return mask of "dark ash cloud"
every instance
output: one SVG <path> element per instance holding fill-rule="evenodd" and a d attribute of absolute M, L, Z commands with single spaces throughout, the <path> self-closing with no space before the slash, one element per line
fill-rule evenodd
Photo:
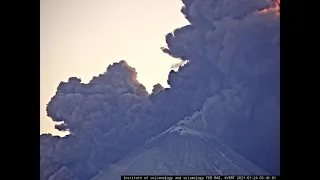
<path fill-rule="evenodd" d="M 70 135 L 62 138 L 48 134 L 40 135 L 40 176 L 42 180 L 53 180 L 68 179 L 87 180 L 99 172 L 102 168 L 106 168 L 124 157 L 130 152 L 146 142 L 149 138 L 157 135 L 182 119 L 192 119 L 194 124 L 200 129 L 218 137 L 239 153 L 272 174 L 279 174 L 280 99 L 279 101 L 280 51 L 279 45 L 280 39 L 280 7 L 272 1 L 266 0 L 183 0 L 184 6 L 181 11 L 191 24 L 177 29 L 166 36 L 167 47 L 162 47 L 163 51 L 173 57 L 181 59 L 185 64 L 177 69 L 169 72 L 168 79 L 169 88 L 164 88 L 159 84 L 155 85 L 150 95 L 145 88 L 137 79 L 137 72 L 123 60 L 108 66 L 107 70 L 86 84 L 76 77 L 69 78 L 68 82 L 60 82 L 56 93 L 47 106 L 47 114 L 53 121 L 62 123 L 54 127 L 61 131 L 69 131 Z"/>

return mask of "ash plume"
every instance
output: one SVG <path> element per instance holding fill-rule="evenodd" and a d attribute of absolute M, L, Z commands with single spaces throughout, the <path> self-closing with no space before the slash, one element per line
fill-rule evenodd
<path fill-rule="evenodd" d="M 280 133 L 280 81 L 280 47 L 280 8 L 277 3 L 267 0 L 181 0 L 184 4 L 181 11 L 191 24 L 178 29 L 166 35 L 167 47 L 162 47 L 163 52 L 187 62 L 176 71 L 170 70 L 168 77 L 169 88 L 164 88 L 159 84 L 155 85 L 152 93 L 148 94 L 145 87 L 137 80 L 137 72 L 123 60 L 108 67 L 105 73 L 99 75 L 86 84 L 76 77 L 69 78 L 68 82 L 60 82 L 56 93 L 47 106 L 47 114 L 53 121 L 61 123 L 55 126 L 58 130 L 71 132 L 65 137 L 59 137 L 48 134 L 40 135 L 40 176 L 42 180 L 59 180 L 63 179 L 86 180 L 91 178 L 103 168 L 110 166 L 144 143 L 150 138 L 157 135 L 182 119 L 190 119 L 200 129 L 216 136 L 240 154 L 274 175 L 279 175 Z"/>

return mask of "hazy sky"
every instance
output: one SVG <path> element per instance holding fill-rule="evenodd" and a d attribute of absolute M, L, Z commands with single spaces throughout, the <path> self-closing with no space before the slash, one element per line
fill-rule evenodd
<path fill-rule="evenodd" d="M 53 128 L 54 124 L 46 114 L 46 105 L 54 95 L 58 84 L 62 81 L 67 81 L 69 77 L 77 77 L 81 78 L 83 82 L 88 82 L 92 77 L 103 73 L 109 64 L 124 59 L 137 70 L 139 81 L 146 86 L 149 92 L 154 84 L 160 83 L 164 86 L 167 86 L 166 80 L 172 64 L 178 61 L 163 53 L 160 49 L 161 46 L 165 46 L 165 35 L 169 32 L 188 23 L 180 12 L 182 5 L 181 0 L 66 0 L 41 0 L 40 19 L 40 89 L 40 133 L 51 133 L 55 134 L 60 133 Z"/>

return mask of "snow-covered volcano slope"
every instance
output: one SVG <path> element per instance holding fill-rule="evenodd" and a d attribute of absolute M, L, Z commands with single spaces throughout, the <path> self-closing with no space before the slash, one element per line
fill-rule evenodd
<path fill-rule="evenodd" d="M 241 156 L 214 137 L 191 128 L 183 120 L 156 137 L 147 142 L 145 147 L 141 148 L 117 163 L 113 166 L 101 172 L 91 180 L 113 180 L 120 179 L 120 175 L 268 175 L 268 173 Z"/>

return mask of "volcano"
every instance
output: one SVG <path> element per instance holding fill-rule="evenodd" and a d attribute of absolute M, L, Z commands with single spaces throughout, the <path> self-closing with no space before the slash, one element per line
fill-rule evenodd
<path fill-rule="evenodd" d="M 181 121 L 170 128 L 147 142 L 145 146 L 137 150 L 127 157 L 97 174 L 92 180 L 119 180 L 121 175 L 269 175 L 269 173 L 265 171 L 240 155 L 220 141 L 220 140 L 212 135 L 197 130 L 191 127 L 185 121 Z"/>

